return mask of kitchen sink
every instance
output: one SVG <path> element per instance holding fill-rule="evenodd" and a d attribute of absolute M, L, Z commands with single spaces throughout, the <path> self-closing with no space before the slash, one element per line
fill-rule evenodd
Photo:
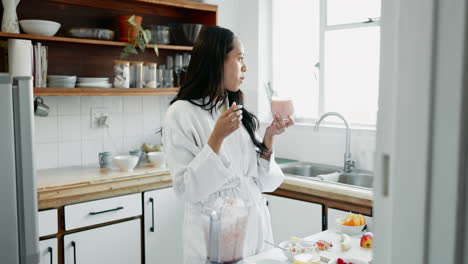
<path fill-rule="evenodd" d="M 338 178 L 331 180 L 326 180 L 326 181 L 356 186 L 367 188 L 372 188 L 373 184 L 373 177 L 372 173 L 368 171 L 358 170 L 348 173 L 343 172 L 341 167 L 320 164 L 307 162 L 293 162 L 291 163 L 281 164 L 280 167 L 284 173 L 293 176 L 315 180 L 325 180 L 322 178 L 316 176 L 339 172 Z"/>
<path fill-rule="evenodd" d="M 338 182 L 340 183 L 358 186 L 368 188 L 373 188 L 373 176 L 369 174 L 363 173 L 358 173 L 353 172 L 349 173 L 343 173 L 339 175 Z"/>
<path fill-rule="evenodd" d="M 340 169 L 336 167 L 327 167 L 322 165 L 312 164 L 314 163 L 298 162 L 300 163 L 295 163 L 285 164 L 280 166 L 283 172 L 283 173 L 308 177 L 315 177 L 322 174 L 328 174 L 340 171 Z"/>

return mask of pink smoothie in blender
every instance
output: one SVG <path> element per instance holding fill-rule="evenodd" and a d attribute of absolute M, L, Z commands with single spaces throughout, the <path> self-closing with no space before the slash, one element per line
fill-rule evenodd
<path fill-rule="evenodd" d="M 284 121 L 288 121 L 289 119 L 288 118 L 289 116 L 293 116 L 294 112 L 294 107 L 293 102 L 291 98 L 287 98 L 273 97 L 272 99 L 271 106 L 271 110 L 274 115 L 279 115 Z"/>

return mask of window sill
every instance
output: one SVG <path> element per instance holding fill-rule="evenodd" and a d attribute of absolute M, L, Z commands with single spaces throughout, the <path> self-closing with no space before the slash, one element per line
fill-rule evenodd
<path fill-rule="evenodd" d="M 350 125 L 350 130 L 355 131 L 363 131 L 376 132 L 376 128 L 375 126 L 367 125 L 352 125 L 351 127 Z M 320 125 L 320 128 L 337 129 L 345 129 L 345 128 L 344 124 L 323 121 Z M 309 129 L 307 128 L 313 129 L 316 120 L 313 120 L 313 123 L 309 122 L 295 122 L 294 127 L 304 128 Z M 262 120 L 260 123 L 261 127 L 265 127 L 271 124 L 271 122 L 269 122 Z"/>

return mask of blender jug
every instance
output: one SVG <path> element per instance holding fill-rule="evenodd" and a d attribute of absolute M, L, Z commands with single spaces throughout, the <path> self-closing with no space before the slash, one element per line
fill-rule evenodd
<path fill-rule="evenodd" d="M 244 257 L 244 249 L 246 233 L 248 221 L 248 206 L 240 199 L 224 198 L 218 197 L 215 208 L 209 208 L 204 212 L 209 218 L 208 250 L 207 259 L 206 263 L 213 264 L 225 264 L 232 263 L 241 264 Z"/>

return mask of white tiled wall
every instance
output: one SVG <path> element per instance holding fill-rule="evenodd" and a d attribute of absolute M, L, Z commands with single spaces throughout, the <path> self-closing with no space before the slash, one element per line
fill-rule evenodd
<path fill-rule="evenodd" d="M 160 127 L 170 99 L 168 96 L 75 96 L 51 97 L 43 97 L 44 101 L 50 108 L 49 117 L 35 117 L 35 158 L 36 168 L 40 169 L 73 166 L 82 166 L 93 165 L 98 166 L 98 152 L 109 151 L 115 154 L 120 153 L 126 153 L 130 150 L 138 148 L 144 142 L 159 144 L 161 139 L 155 133 Z M 108 109 L 110 114 L 110 128 L 91 128 L 91 109 L 96 107 Z"/>

